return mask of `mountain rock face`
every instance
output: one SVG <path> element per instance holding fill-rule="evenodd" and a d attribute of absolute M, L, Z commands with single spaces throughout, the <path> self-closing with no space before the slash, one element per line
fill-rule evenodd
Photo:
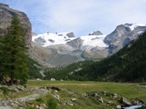
<path fill-rule="evenodd" d="M 102 32 L 98 31 L 94 31 L 94 32 L 88 34 L 91 35 L 103 35 Z"/>
<path fill-rule="evenodd" d="M 60 33 L 50 33 L 38 34 L 33 34 L 32 41 L 38 46 L 42 46 L 40 47 L 44 48 L 50 52 L 52 54 L 45 55 L 45 62 L 48 63 L 53 66 L 62 66 L 70 64 L 78 61 L 85 60 L 100 60 L 106 57 L 115 53 L 128 44 L 133 40 L 137 39 L 137 37 L 145 31 L 146 31 L 146 25 L 144 24 L 130 24 L 126 23 L 118 26 L 116 28 L 113 32 L 108 35 L 104 35 L 99 31 L 95 31 L 86 36 L 84 36 L 76 37 L 73 32 L 66 33 L 68 32 Z"/>
<path fill-rule="evenodd" d="M 80 49 L 83 43 L 83 40 L 81 38 L 77 38 L 71 41 L 70 41 L 66 43 L 74 48 L 79 49 Z"/>
<path fill-rule="evenodd" d="M 109 45 L 109 54 L 113 54 L 122 48 L 126 45 L 130 43 L 131 41 L 135 39 L 141 34 L 145 31 L 146 31 L 146 25 L 144 24 L 131 24 L 125 23 L 127 24 L 117 26 L 117 27 L 111 34 L 107 35 L 105 39 L 104 40 L 105 43 Z"/>
<path fill-rule="evenodd" d="M 66 34 L 69 38 L 74 37 L 75 37 L 75 36 L 73 32 L 68 33 Z"/>
<path fill-rule="evenodd" d="M 46 60 L 44 61 L 52 66 L 62 66 L 66 65 L 83 60 L 90 59 L 101 59 L 107 56 L 107 52 L 106 48 L 109 47 L 103 42 L 105 35 L 91 35 L 76 37 L 73 32 L 55 33 L 51 33 L 47 32 L 49 33 L 39 34 L 33 34 L 32 41 L 37 45 L 34 47 L 40 46 L 39 49 L 42 47 L 43 50 L 44 48 L 51 53 L 49 54 L 48 52 L 48 56 L 44 59 L 44 56 L 42 61 Z M 38 51 L 34 50 L 32 50 L 36 52 Z M 37 54 L 39 53 L 34 53 Z M 42 51 L 41 49 L 40 51 Z M 42 56 L 41 54 L 40 56 Z"/>
<path fill-rule="evenodd" d="M 25 36 L 25 40 L 27 44 L 30 44 L 32 39 L 31 28 L 31 24 L 26 14 L 17 10 L 15 10 L 8 7 L 10 6 L 0 3 L 0 35 L 5 35 L 3 34 L 7 33 L 7 29 L 11 24 L 12 17 L 16 15 L 18 16 L 18 18 L 20 21 L 21 26 L 23 27 L 26 32 Z"/>

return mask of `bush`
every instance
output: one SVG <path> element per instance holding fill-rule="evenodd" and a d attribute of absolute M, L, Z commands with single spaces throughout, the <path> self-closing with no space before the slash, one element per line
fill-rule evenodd
<path fill-rule="evenodd" d="M 53 98 L 49 98 L 47 101 L 47 109 L 58 109 L 58 105 L 56 100 Z"/>

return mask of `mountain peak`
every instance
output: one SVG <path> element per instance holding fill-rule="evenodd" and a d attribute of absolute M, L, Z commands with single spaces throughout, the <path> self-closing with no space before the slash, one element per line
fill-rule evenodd
<path fill-rule="evenodd" d="M 0 7 L 9 7 L 9 5 L 1 3 L 0 2 Z"/>
<path fill-rule="evenodd" d="M 88 36 L 93 35 L 103 35 L 103 33 L 102 32 L 97 30 L 98 31 L 94 31 L 88 34 L 90 35 Z"/>
<path fill-rule="evenodd" d="M 125 23 L 124 26 L 129 27 L 131 30 L 132 32 L 136 27 L 140 27 L 138 26 L 142 27 L 146 26 L 146 24 L 142 24 L 132 23 Z"/>

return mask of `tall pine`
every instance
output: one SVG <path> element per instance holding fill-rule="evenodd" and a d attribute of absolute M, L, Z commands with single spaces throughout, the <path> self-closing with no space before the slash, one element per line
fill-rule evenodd
<path fill-rule="evenodd" d="M 28 57 L 26 53 L 27 51 L 27 45 L 26 45 L 24 36 L 25 34 L 24 29 L 20 26 L 20 22 L 18 18 L 16 16 L 12 18 L 11 25 L 8 29 L 8 33 L 1 39 L 0 44 L 0 54 L 1 68 L 0 66 L 1 73 L 1 77 L 3 80 L 5 76 L 5 78 L 10 78 L 10 80 L 9 82 L 11 85 L 14 84 L 15 81 L 19 80 L 21 84 L 25 84 L 27 82 L 28 72 L 27 61 L 27 57 Z"/>

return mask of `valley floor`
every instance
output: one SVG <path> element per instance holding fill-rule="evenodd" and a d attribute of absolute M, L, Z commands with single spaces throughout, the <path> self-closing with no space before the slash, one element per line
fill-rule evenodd
<path fill-rule="evenodd" d="M 8 87 L 4 86 L 0 86 L 0 107 L 5 109 L 9 109 L 19 107 L 24 107 L 21 109 L 46 109 L 47 106 L 50 105 L 48 100 L 51 98 L 56 101 L 52 103 L 57 103 L 58 108 L 55 109 L 64 109 L 62 108 L 69 109 L 102 109 L 106 109 L 119 108 L 123 106 L 128 106 L 133 105 L 137 103 L 138 105 L 142 103 L 142 104 L 146 104 L 146 89 L 145 85 L 140 85 L 137 83 L 122 83 L 102 82 L 91 82 L 85 81 L 87 82 L 71 81 L 46 81 L 42 80 L 38 81 L 34 80 L 29 80 L 31 81 L 28 81 L 27 87 L 19 86 L 14 86 Z M 6 91 L 7 88 L 10 91 Z"/>

